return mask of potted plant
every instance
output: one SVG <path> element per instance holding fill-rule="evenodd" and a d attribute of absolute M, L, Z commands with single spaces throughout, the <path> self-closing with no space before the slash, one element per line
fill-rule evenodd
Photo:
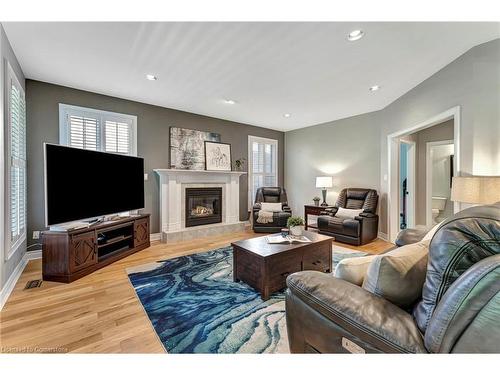
<path fill-rule="evenodd" d="M 299 236 L 302 235 L 303 227 L 305 223 L 303 217 L 293 216 L 287 219 L 287 225 L 289 229 L 291 234 L 295 236 Z"/>
<path fill-rule="evenodd" d="M 315 206 L 319 206 L 320 198 L 321 197 L 315 196 L 313 199 Z"/>

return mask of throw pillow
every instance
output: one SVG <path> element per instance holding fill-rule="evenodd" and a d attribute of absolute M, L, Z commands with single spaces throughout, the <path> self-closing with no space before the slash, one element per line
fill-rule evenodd
<path fill-rule="evenodd" d="M 274 203 L 262 202 L 261 205 L 261 210 L 265 211 L 274 212 L 278 212 L 282 211 L 282 203 Z"/>
<path fill-rule="evenodd" d="M 403 308 L 409 307 L 421 297 L 423 285 L 426 277 L 428 249 L 430 241 L 422 241 L 417 243 L 406 245 L 381 255 L 376 255 L 368 268 L 362 287 L 366 290 L 374 294 L 384 298 Z"/>
<path fill-rule="evenodd" d="M 336 266 L 334 276 L 341 279 L 349 282 L 356 285 L 360 286 L 362 285 L 368 268 L 372 261 L 375 257 L 375 255 L 370 256 L 366 256 L 347 258 L 340 261 Z"/>
<path fill-rule="evenodd" d="M 363 212 L 363 209 L 348 209 L 340 207 L 339 207 L 337 212 L 335 216 L 340 217 L 346 219 L 353 219 L 361 213 Z"/>
<path fill-rule="evenodd" d="M 422 239 L 421 241 L 430 241 L 441 224 L 440 222 L 433 227 L 427 233 Z"/>

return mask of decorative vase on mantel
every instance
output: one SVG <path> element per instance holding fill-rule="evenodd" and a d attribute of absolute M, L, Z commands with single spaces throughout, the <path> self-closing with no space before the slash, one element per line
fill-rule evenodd
<path fill-rule="evenodd" d="M 319 206 L 320 198 L 318 197 L 314 197 L 313 199 L 315 206 Z"/>

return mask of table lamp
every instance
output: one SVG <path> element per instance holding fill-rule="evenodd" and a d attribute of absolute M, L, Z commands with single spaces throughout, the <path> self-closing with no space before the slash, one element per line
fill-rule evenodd
<path fill-rule="evenodd" d="M 458 177 L 453 177 L 452 179 L 451 200 L 465 203 L 476 204 L 492 204 L 500 201 L 500 176 L 460 176 Z"/>
<path fill-rule="evenodd" d="M 328 206 L 327 202 L 326 201 L 327 188 L 333 187 L 332 186 L 332 177 L 330 176 L 319 176 L 321 177 L 316 177 L 316 187 L 322 189 L 323 203 L 322 201 L 321 206 Z"/>

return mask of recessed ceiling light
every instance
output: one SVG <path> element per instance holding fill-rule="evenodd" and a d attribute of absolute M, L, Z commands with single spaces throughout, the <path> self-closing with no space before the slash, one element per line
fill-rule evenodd
<path fill-rule="evenodd" d="M 364 32 L 361 30 L 353 30 L 353 31 L 349 33 L 347 39 L 350 41 L 355 41 L 360 39 L 364 36 Z"/>
<path fill-rule="evenodd" d="M 229 104 L 231 105 L 236 104 L 236 101 L 231 99 L 225 99 L 223 100 L 225 104 Z"/>
<path fill-rule="evenodd" d="M 155 75 L 149 74 L 148 75 L 147 73 L 146 78 L 151 81 L 156 81 L 158 79 Z"/>
<path fill-rule="evenodd" d="M 286 113 L 283 115 L 285 118 L 288 118 L 292 115 L 290 113 Z"/>
<path fill-rule="evenodd" d="M 373 92 L 374 91 L 378 91 L 380 88 L 380 86 L 376 85 L 372 86 L 368 89 Z"/>

